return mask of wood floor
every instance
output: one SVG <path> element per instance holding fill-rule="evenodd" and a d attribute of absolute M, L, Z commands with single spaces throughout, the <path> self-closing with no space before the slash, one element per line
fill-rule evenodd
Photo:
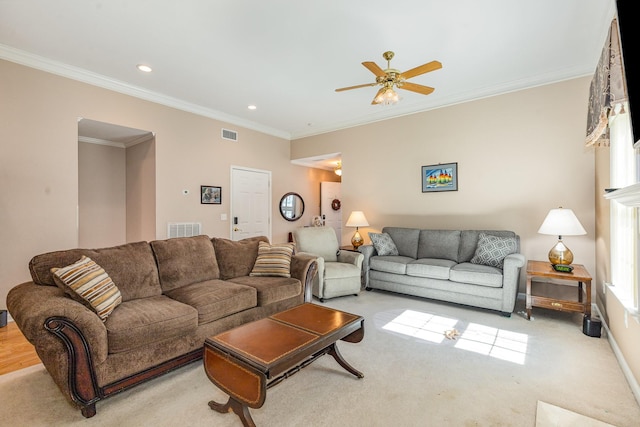
<path fill-rule="evenodd" d="M 41 363 L 37 355 L 33 346 L 26 339 L 22 334 L 14 322 L 10 322 L 4 327 L 0 328 L 0 375 Z"/>

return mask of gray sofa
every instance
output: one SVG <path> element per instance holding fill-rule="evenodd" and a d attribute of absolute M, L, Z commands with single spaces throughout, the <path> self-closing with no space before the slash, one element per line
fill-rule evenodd
<path fill-rule="evenodd" d="M 381 255 L 373 244 L 360 246 L 359 251 L 364 255 L 363 268 L 363 282 L 366 290 L 378 289 L 499 311 L 507 317 L 513 312 L 519 284 L 520 269 L 525 265 L 525 257 L 519 253 L 519 236 L 512 231 L 498 230 L 438 230 L 398 227 L 384 227 L 381 234 L 370 236 L 374 238 L 390 237 L 398 253 Z M 384 253 L 389 251 L 382 246 Z"/>

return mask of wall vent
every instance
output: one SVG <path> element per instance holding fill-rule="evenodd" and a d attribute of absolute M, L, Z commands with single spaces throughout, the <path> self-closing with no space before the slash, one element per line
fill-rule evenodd
<path fill-rule="evenodd" d="M 222 128 L 222 138 L 227 140 L 236 141 L 238 140 L 238 132 L 236 131 L 231 130 Z"/>
<path fill-rule="evenodd" d="M 201 234 L 201 223 L 168 223 L 168 230 L 167 232 L 168 238 L 183 237 L 189 237 L 196 236 Z"/>

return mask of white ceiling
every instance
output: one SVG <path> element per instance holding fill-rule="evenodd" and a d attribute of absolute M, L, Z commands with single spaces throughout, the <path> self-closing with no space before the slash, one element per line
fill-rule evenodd
<path fill-rule="evenodd" d="M 615 13 L 615 0 L 365 0 L 253 0 L 179 0 L 55 0 L 1 1 L 0 6 L 0 54 L 1 58 L 288 139 L 294 139 L 535 86 L 593 74 L 611 19 Z M 436 59 L 443 64 L 442 69 L 412 78 L 412 82 L 436 88 L 429 96 L 399 90 L 402 100 L 395 106 L 370 105 L 377 88 L 369 87 L 337 93 L 336 88 L 374 82 L 376 77 L 360 63 L 370 60 L 387 69 L 382 53 L 388 49 L 396 52 L 391 67 L 404 71 Z M 135 68 L 140 62 L 152 66 L 153 72 L 146 75 Z M 247 108 L 250 103 L 258 107 L 252 111 Z"/>

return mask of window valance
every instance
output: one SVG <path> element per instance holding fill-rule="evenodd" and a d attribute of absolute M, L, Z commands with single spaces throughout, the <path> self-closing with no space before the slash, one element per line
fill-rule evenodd
<path fill-rule="evenodd" d="M 616 108 L 617 104 L 623 105 L 627 99 L 626 84 L 623 71 L 623 65 L 620 47 L 620 40 L 617 19 L 613 18 L 594 76 L 593 76 L 590 87 L 586 140 L 586 146 L 590 146 L 603 144 L 608 146 L 609 140 L 608 124 L 610 116 L 622 111 L 620 107 Z"/>

